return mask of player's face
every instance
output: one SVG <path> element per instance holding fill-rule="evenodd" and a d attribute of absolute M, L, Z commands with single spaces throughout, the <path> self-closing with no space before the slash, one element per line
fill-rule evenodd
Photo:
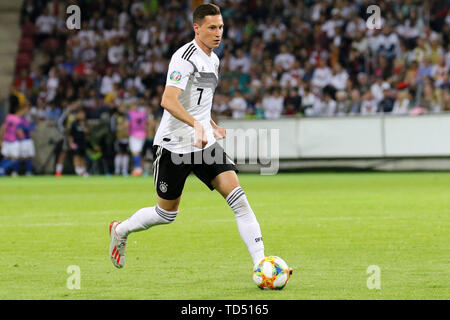
<path fill-rule="evenodd" d="M 223 20 L 221 15 L 209 15 L 211 16 L 205 16 L 202 25 L 194 24 L 194 29 L 200 40 L 204 44 L 209 48 L 212 49 L 219 47 L 223 32 Z"/>

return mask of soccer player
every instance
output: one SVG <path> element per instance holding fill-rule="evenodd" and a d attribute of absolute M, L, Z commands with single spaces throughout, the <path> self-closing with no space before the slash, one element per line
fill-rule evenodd
<path fill-rule="evenodd" d="M 124 176 L 128 176 L 129 157 L 128 150 L 129 140 L 127 124 L 127 110 L 126 105 L 122 103 L 119 106 L 117 111 L 113 115 L 115 122 L 116 132 L 115 149 L 116 153 L 114 162 L 115 164 L 115 174 L 117 175 L 121 174 Z"/>
<path fill-rule="evenodd" d="M 57 148 L 58 154 L 55 171 L 55 177 L 61 177 L 64 168 L 64 164 L 67 154 L 70 150 L 69 142 L 70 130 L 74 121 L 76 120 L 76 113 L 79 106 L 76 102 L 71 102 L 58 119 L 57 124 L 58 129 L 61 134 L 62 138 Z"/>
<path fill-rule="evenodd" d="M 86 140 L 86 136 L 88 132 L 86 121 L 86 116 L 85 111 L 81 108 L 79 108 L 76 113 L 76 120 L 72 123 L 70 131 L 69 142 L 70 149 L 74 151 L 73 159 L 75 171 L 77 175 L 86 177 L 89 175 L 87 174 L 85 161 L 87 144 Z"/>
<path fill-rule="evenodd" d="M 226 133 L 225 129 L 217 126 L 211 118 L 211 110 L 214 92 L 218 82 L 219 59 L 213 51 L 220 44 L 223 32 L 223 21 L 219 7 L 212 4 L 202 4 L 195 9 L 193 15 L 193 27 L 195 34 L 195 39 L 178 49 L 172 56 L 167 73 L 166 85 L 161 104 L 165 110 L 155 137 L 156 158 L 154 162 L 154 182 L 157 192 L 157 205 L 140 209 L 124 222 L 112 221 L 109 226 L 110 238 L 110 257 L 114 266 L 121 268 L 125 265 L 125 249 L 128 237 L 131 233 L 147 229 L 153 226 L 172 223 L 177 216 L 182 192 L 187 176 L 192 172 L 212 190 L 216 189 L 225 199 L 234 212 L 239 232 L 248 249 L 254 264 L 260 261 L 265 255 L 260 226 L 243 190 L 240 186 L 235 165 L 227 156 L 216 140 L 224 138 Z M 208 156 L 214 157 L 214 161 L 209 161 Z"/>
<path fill-rule="evenodd" d="M 134 168 L 132 172 L 132 176 L 139 176 L 143 174 L 142 165 L 141 163 L 142 161 L 141 153 L 143 149 L 146 137 L 147 131 L 147 122 L 148 118 L 145 110 L 138 109 L 136 104 L 132 103 L 128 112 L 127 119 L 128 124 L 129 142 L 129 147 L 132 154 Z"/>
<path fill-rule="evenodd" d="M 19 140 L 23 137 L 23 132 L 19 127 L 22 121 L 21 118 L 25 111 L 25 108 L 21 107 L 15 112 L 7 115 L 4 124 L 0 128 L 1 153 L 4 157 L 0 163 L 0 176 L 5 176 L 6 172 L 12 167 L 12 171 L 11 175 L 15 178 L 18 174 L 18 171 L 20 163 L 19 156 L 20 158 L 20 144 Z"/>
<path fill-rule="evenodd" d="M 18 128 L 22 130 L 23 134 L 22 138 L 19 143 L 21 161 L 25 162 L 25 175 L 31 176 L 32 174 L 33 164 L 32 160 L 35 155 L 35 148 L 34 143 L 31 137 L 31 132 L 35 129 L 35 124 L 32 120 L 30 114 L 29 115 L 30 107 L 28 103 L 23 112 L 24 114 L 21 119 L 21 123 Z"/>

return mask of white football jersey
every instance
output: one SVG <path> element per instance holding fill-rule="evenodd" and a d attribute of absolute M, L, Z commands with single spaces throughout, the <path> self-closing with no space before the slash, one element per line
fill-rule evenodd
<path fill-rule="evenodd" d="M 205 130 L 208 142 L 205 148 L 209 147 L 216 141 L 214 137 L 212 127 L 210 123 L 211 117 L 211 111 L 214 92 L 218 84 L 219 59 L 213 51 L 210 57 L 200 48 L 194 38 L 194 40 L 184 45 L 174 53 L 169 64 L 166 82 L 166 86 L 173 86 L 183 90 L 178 99 L 182 105 L 197 121 L 201 122 Z M 175 153 L 187 153 L 202 150 L 193 146 L 194 138 L 194 129 L 188 125 L 172 116 L 167 110 L 164 110 L 162 118 L 154 139 L 154 144 L 161 146 Z"/>

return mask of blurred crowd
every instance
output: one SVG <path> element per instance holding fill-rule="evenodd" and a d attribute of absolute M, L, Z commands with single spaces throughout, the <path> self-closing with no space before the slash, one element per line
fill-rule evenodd
<path fill-rule="evenodd" d="M 449 73 L 450 69 L 450 15 L 448 1 L 375 1 L 381 13 L 381 29 L 369 29 L 366 22 L 373 13 L 366 13 L 370 0 L 308 0 L 304 1 L 220 0 L 211 2 L 221 7 L 225 27 L 222 44 L 216 51 L 221 61 L 219 85 L 214 98 L 213 117 L 273 119 L 292 116 L 303 117 L 385 114 L 420 114 L 450 111 Z M 25 56 L 17 63 L 16 74 L 11 90 L 11 101 L 19 105 L 21 100 L 29 101 L 31 115 L 35 121 L 47 120 L 59 122 L 62 115 L 83 109 L 86 119 L 113 119 L 118 115 L 126 114 L 131 107 L 142 110 L 153 123 L 147 135 L 150 140 L 162 114 L 160 103 L 165 83 L 168 63 L 175 50 L 193 38 L 191 10 L 204 1 L 162 0 L 81 0 L 74 1 L 38 0 L 24 0 L 20 21 L 23 37 L 32 38 L 30 60 Z M 79 30 L 68 30 L 66 8 L 73 4 L 80 6 L 81 22 Z M 118 152 L 114 149 L 108 152 L 112 155 Z M 110 130 L 117 130 L 112 123 Z"/>

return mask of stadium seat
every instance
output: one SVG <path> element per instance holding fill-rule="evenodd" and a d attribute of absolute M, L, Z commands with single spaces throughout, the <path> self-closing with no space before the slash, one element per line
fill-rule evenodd
<path fill-rule="evenodd" d="M 34 24 L 30 23 L 27 24 L 22 26 L 22 37 L 28 37 L 32 38 L 35 34 L 36 30 L 36 26 Z"/>
<path fill-rule="evenodd" d="M 30 53 L 22 52 L 23 53 L 19 53 L 16 58 L 16 68 L 15 73 L 16 75 L 20 73 L 20 71 L 24 68 L 28 68 L 30 65 L 32 60 L 32 56 Z"/>
<path fill-rule="evenodd" d="M 19 52 L 21 53 L 25 52 L 28 53 L 32 53 L 34 49 L 34 42 L 32 38 L 26 37 L 27 38 L 22 38 L 19 43 Z"/>
<path fill-rule="evenodd" d="M 57 50 L 59 46 L 59 42 L 56 39 L 52 38 L 48 38 L 43 44 L 43 50 L 47 53 L 52 53 Z"/>

